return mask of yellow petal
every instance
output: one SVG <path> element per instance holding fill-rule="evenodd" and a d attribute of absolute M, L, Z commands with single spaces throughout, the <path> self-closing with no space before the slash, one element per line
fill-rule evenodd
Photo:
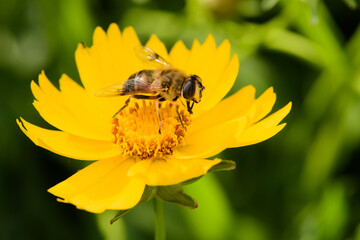
<path fill-rule="evenodd" d="M 205 89 L 203 93 L 203 98 L 200 103 L 196 110 L 194 110 L 194 115 L 195 117 L 200 115 L 204 112 L 208 111 L 218 103 L 220 102 L 223 97 L 227 94 L 233 85 L 236 79 L 238 72 L 239 67 L 239 63 L 237 55 L 235 54 L 230 62 L 220 76 L 216 80 L 210 89 L 208 90 L 205 84 Z"/>
<path fill-rule="evenodd" d="M 208 160 L 200 158 L 182 159 L 178 159 L 173 157 L 169 158 L 162 158 L 150 159 L 137 162 L 134 166 L 129 169 L 128 175 L 134 177 L 138 178 L 145 182 L 148 186 L 160 186 L 177 184 L 185 181 L 191 179 L 204 175 L 213 166 L 217 164 L 221 161 L 220 159 Z"/>
<path fill-rule="evenodd" d="M 208 74 L 210 75 L 208 79 L 213 81 L 215 82 L 207 83 L 207 89 L 209 93 L 210 96 L 215 89 L 217 93 L 218 91 L 219 85 L 217 84 L 221 83 L 223 85 L 225 84 L 224 79 L 224 72 L 229 63 L 231 50 L 230 44 L 228 40 L 224 40 L 222 44 L 215 50 L 215 55 L 214 53 L 213 59 L 210 59 L 210 65 L 208 69 L 212 72 Z M 230 86 L 229 90 L 233 84 L 233 83 L 228 86 L 229 88 Z M 235 80 L 234 78 L 233 81 Z"/>
<path fill-rule="evenodd" d="M 150 38 L 146 44 L 146 48 L 147 47 L 154 51 L 167 61 L 169 61 L 169 56 L 166 48 L 163 42 L 160 41 L 157 36 L 153 34 Z"/>
<path fill-rule="evenodd" d="M 78 69 L 81 80 L 86 90 L 91 93 L 104 87 L 104 84 L 101 84 L 100 69 L 96 67 L 96 59 L 91 56 L 90 49 L 86 47 L 85 48 L 82 44 L 78 44 L 78 46 L 75 52 L 75 57 L 77 68 Z"/>
<path fill-rule="evenodd" d="M 90 48 L 85 47 L 81 44 L 79 44 L 75 54 L 76 61 L 80 76 L 86 90 L 91 94 L 101 89 L 126 80 L 130 75 L 142 69 L 143 65 L 140 60 L 136 55 L 134 50 L 135 46 L 139 46 L 141 44 L 133 28 L 131 27 L 125 28 L 121 36 L 120 31 L 116 25 L 113 24 L 109 27 L 107 35 L 100 27 L 96 28 L 93 38 L 93 46 Z"/>
<path fill-rule="evenodd" d="M 39 86 L 33 82 L 31 84 L 31 88 L 35 98 L 37 99 L 33 104 L 43 118 L 55 127 L 62 130 L 75 135 L 87 138 L 112 141 L 111 128 L 111 118 L 118 108 L 124 104 L 123 98 L 112 99 L 96 98 L 89 95 L 86 91 L 67 76 L 63 74 L 60 80 L 60 87 L 61 91 L 58 90 L 52 85 L 43 72 L 39 76 Z"/>
<path fill-rule="evenodd" d="M 86 210 L 92 212 L 99 213 L 109 209 L 129 209 L 135 206 L 140 200 L 145 186 L 144 182 L 137 178 L 127 177 L 128 168 L 132 167 L 135 162 L 132 160 L 126 160 L 118 157 L 118 158 L 103 159 L 96 162 L 81 170 L 64 181 L 49 189 L 49 192 L 61 198 L 63 202 L 74 204 L 77 208 Z"/>
<path fill-rule="evenodd" d="M 202 45 L 196 40 L 194 40 L 192 47 L 190 51 L 190 57 L 188 63 L 187 61 L 186 69 L 189 73 L 199 75 L 202 79 L 205 87 L 212 87 L 213 80 L 211 74 L 212 70 L 209 69 L 211 62 L 214 58 L 216 47 L 215 40 L 210 34 Z"/>
<path fill-rule="evenodd" d="M 244 132 L 237 134 L 236 139 L 237 140 L 232 147 L 237 147 L 249 145 L 264 141 L 271 137 L 281 130 L 285 125 L 285 124 L 278 125 L 286 115 L 290 112 L 292 103 L 290 101 L 286 106 L 259 122 L 248 128 Z"/>
<path fill-rule="evenodd" d="M 97 46 L 107 45 L 107 37 L 105 32 L 102 28 L 98 26 L 98 27 L 95 28 L 93 36 L 93 46 L 99 45 Z"/>
<path fill-rule="evenodd" d="M 255 99 L 255 88 L 251 85 L 249 85 L 244 87 L 238 91 L 234 94 L 218 103 L 215 107 L 198 117 L 194 119 L 192 124 L 189 127 L 189 133 L 199 130 L 208 128 L 215 125 L 220 124 L 229 120 L 243 116 L 245 116 L 249 110 L 253 106 Z"/>
<path fill-rule="evenodd" d="M 247 123 L 245 116 L 240 118 L 234 119 L 217 125 L 188 134 L 185 138 L 185 145 L 176 148 L 173 154 L 174 158 L 184 159 L 197 157 L 206 158 L 213 156 L 217 154 L 232 145 L 235 140 L 234 138 L 236 134 L 240 134 L 244 129 Z"/>
<path fill-rule="evenodd" d="M 99 78 L 96 80 L 98 84 L 98 88 L 91 91 L 90 93 L 94 93 L 94 91 L 99 90 L 105 87 L 112 85 L 126 79 L 120 79 L 118 74 L 119 62 L 119 56 L 117 57 L 113 55 L 113 50 L 110 46 L 110 42 L 105 32 L 102 28 L 98 27 L 94 30 L 93 41 L 93 45 L 91 48 L 91 57 L 94 58 L 94 62 L 96 63 L 95 67 L 99 68 Z M 119 44 L 121 47 L 120 41 Z"/>
<path fill-rule="evenodd" d="M 115 51 L 115 54 L 121 52 L 121 46 L 120 48 L 121 38 L 121 33 L 119 28 L 117 24 L 113 23 L 111 23 L 107 31 L 108 39 L 109 43 L 109 47 L 114 51 Z"/>
<path fill-rule="evenodd" d="M 60 85 L 61 96 L 69 107 L 73 108 L 75 114 L 79 119 L 83 120 L 82 123 L 86 122 L 90 124 L 87 129 L 95 132 L 94 134 L 100 134 L 107 135 L 109 130 L 107 126 L 111 121 L 114 114 L 119 108 L 123 106 L 126 99 L 125 97 L 103 98 L 99 97 L 95 97 L 87 92 L 81 87 L 67 76 L 63 75 L 59 81 Z M 96 131 L 93 129 L 96 128 Z"/>
<path fill-rule="evenodd" d="M 133 47 L 141 45 L 141 43 L 133 27 L 126 27 L 123 32 L 123 43 L 122 41 L 123 46 L 129 47 Z M 134 55 L 133 49 L 129 49 L 132 53 Z"/>
<path fill-rule="evenodd" d="M 135 51 L 135 48 L 141 45 L 141 44 L 135 31 L 132 27 L 128 27 L 124 29 L 122 37 L 122 51 L 121 55 L 118 56 L 119 62 L 116 67 L 122 72 L 120 77 L 119 77 L 121 80 L 126 79 L 132 74 L 138 71 L 143 70 L 145 65 L 141 59 L 137 55 Z"/>
<path fill-rule="evenodd" d="M 103 53 L 101 51 L 99 44 L 101 44 L 103 50 L 106 46 L 106 39 L 104 31 L 99 27 L 97 27 L 94 32 L 93 39 L 94 45 L 90 48 L 89 48 L 82 44 L 79 44 L 75 53 L 75 57 L 77 66 L 80 76 L 82 82 L 86 90 L 92 93 L 99 89 L 103 88 L 108 84 L 105 79 L 102 78 L 103 70 L 100 66 L 102 58 Z"/>
<path fill-rule="evenodd" d="M 190 56 L 186 58 L 182 55 L 180 63 L 189 74 L 195 74 L 201 77 L 205 89 L 203 93 L 203 97 L 200 104 L 197 104 L 194 108 L 194 117 L 198 116 L 212 108 L 214 106 L 227 94 L 236 79 L 239 64 L 236 54 L 230 62 L 230 44 L 228 40 L 225 40 L 217 49 L 214 38 L 210 35 L 202 45 L 196 40 L 194 40 L 192 47 L 190 51 Z M 180 43 L 177 48 L 184 49 L 184 47 Z M 170 54 L 173 58 L 175 52 Z M 187 61 L 184 65 L 182 61 Z"/>
<path fill-rule="evenodd" d="M 170 61 L 173 66 L 179 69 L 180 69 L 184 70 L 186 65 L 187 65 L 190 54 L 189 50 L 186 47 L 182 41 L 177 41 L 170 51 Z"/>
<path fill-rule="evenodd" d="M 123 52 L 124 47 L 122 45 L 123 38 L 127 36 L 122 36 L 119 28 L 117 24 L 112 23 L 109 27 L 107 31 L 107 37 L 109 54 L 106 56 L 108 61 L 106 62 L 105 71 L 112 71 L 114 79 L 112 80 L 108 79 L 109 81 L 100 88 L 100 85 L 97 90 L 101 89 L 119 82 L 126 80 L 130 75 L 127 71 L 124 71 L 125 66 L 124 59 L 127 59 L 124 55 L 124 50 Z"/>
<path fill-rule="evenodd" d="M 82 160 L 96 160 L 98 159 L 116 156 L 121 154 L 120 150 L 116 145 L 109 141 L 92 140 L 80 137 L 60 131 L 50 130 L 38 127 L 25 121 L 24 119 L 20 118 L 17 123 L 23 132 L 37 145 L 58 154 L 71 158 Z"/>
<path fill-rule="evenodd" d="M 226 148 L 243 146 L 257 143 L 265 140 L 271 137 L 281 130 L 286 125 L 276 125 L 289 113 L 291 106 L 289 105 L 274 115 L 271 116 L 256 124 L 255 123 L 260 120 L 270 112 L 276 100 L 276 95 L 273 91 L 273 88 L 267 89 L 259 98 L 255 100 L 255 90 L 251 85 L 243 88 L 236 93 L 222 101 L 209 111 L 194 120 L 189 129 L 188 135 L 203 129 L 204 132 L 208 128 L 232 119 L 243 118 L 247 118 L 246 126 L 243 127 L 243 131 L 234 132 L 228 136 L 228 139 Z M 179 150 L 183 148 L 190 148 L 185 155 L 190 156 L 190 151 L 196 152 L 195 147 L 186 146 L 180 147 Z M 197 148 L 198 152 L 202 148 Z M 179 154 L 176 151 L 175 154 Z"/>
<path fill-rule="evenodd" d="M 273 89 L 274 88 L 270 87 L 258 98 L 256 100 L 254 106 L 253 106 L 255 110 L 252 114 L 251 119 L 252 119 L 251 122 L 256 122 L 260 120 L 266 116 L 271 111 L 273 106 L 275 103 L 276 99 L 276 95 L 273 91 Z"/>
<path fill-rule="evenodd" d="M 250 133 L 248 132 L 243 135 L 245 136 L 242 136 L 237 139 L 237 143 L 233 146 L 229 146 L 229 148 L 234 147 L 239 147 L 251 145 L 262 142 L 272 137 L 282 130 L 286 125 L 286 123 L 282 123 L 284 124 L 277 125 L 269 128 L 263 129 L 263 130 L 260 134 L 256 135 L 248 136 L 253 133 Z"/>
<path fill-rule="evenodd" d="M 226 75 L 226 70 L 229 64 L 231 51 L 230 44 L 228 40 L 224 40 L 222 44 L 215 50 L 213 57 L 207 60 L 206 75 L 204 75 L 204 84 L 206 88 L 204 92 L 204 98 L 202 104 L 201 102 L 202 108 L 208 109 L 212 106 L 206 106 L 208 102 L 213 105 L 212 101 L 217 103 L 227 94 L 236 78 L 230 79 L 226 79 L 224 75 Z M 226 93 L 221 89 L 226 86 Z M 218 97 L 219 94 L 222 97 Z M 230 80 L 230 83 L 227 82 Z"/>

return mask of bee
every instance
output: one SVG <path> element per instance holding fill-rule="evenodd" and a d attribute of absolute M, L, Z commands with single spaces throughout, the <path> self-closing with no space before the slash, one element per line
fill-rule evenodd
<path fill-rule="evenodd" d="M 201 78 L 196 75 L 189 75 L 180 70 L 176 69 L 158 54 L 149 48 L 142 46 L 140 46 L 135 49 L 138 57 L 148 63 L 156 66 L 152 69 L 145 69 L 132 74 L 127 80 L 105 88 L 94 93 L 95 96 L 101 97 L 122 96 L 129 95 L 125 103 L 113 116 L 113 118 L 121 111 L 128 106 L 131 98 L 139 99 L 154 100 L 156 101 L 157 114 L 159 119 L 159 133 L 161 133 L 161 119 L 159 109 L 159 102 L 166 101 L 172 101 L 173 105 L 175 109 L 181 124 L 184 127 L 181 117 L 177 108 L 174 102 L 181 96 L 186 102 L 187 111 L 191 114 L 195 103 L 200 103 L 202 96 L 202 92 L 205 88 L 202 84 Z"/>

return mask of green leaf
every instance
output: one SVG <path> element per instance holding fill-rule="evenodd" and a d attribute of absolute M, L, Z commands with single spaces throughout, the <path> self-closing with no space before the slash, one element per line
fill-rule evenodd
<path fill-rule="evenodd" d="M 219 171 L 232 170 L 236 168 L 236 164 L 234 161 L 228 160 L 222 160 L 221 162 L 215 165 L 208 170 L 208 174 L 210 172 Z M 192 179 L 190 179 L 182 183 L 182 185 L 186 185 L 191 184 L 197 181 L 203 177 L 205 175 L 203 175 Z"/>
<path fill-rule="evenodd" d="M 113 211 L 104 211 L 106 212 L 100 214 L 96 214 L 96 220 L 99 232 L 100 232 L 104 240 L 128 239 L 127 229 L 125 223 L 123 219 L 118 219 L 116 226 L 110 225 L 108 220 L 112 217 L 113 213 Z"/>
<path fill-rule="evenodd" d="M 234 233 L 234 219 L 233 214 L 236 210 L 233 210 L 224 190 L 220 183 L 216 180 L 215 174 L 208 174 L 199 181 L 194 184 L 188 185 L 184 187 L 187 192 L 196 198 L 199 202 L 199 206 L 194 212 L 184 208 L 181 209 L 184 214 L 187 224 L 194 235 L 193 239 L 236 239 L 232 236 Z M 234 185 L 233 192 L 238 190 Z"/>
<path fill-rule="evenodd" d="M 197 181 L 203 177 L 203 175 L 201 176 L 187 180 L 187 181 L 181 183 L 182 185 L 186 185 L 191 184 Z"/>
<path fill-rule="evenodd" d="M 308 0 L 308 4 L 310 8 L 311 12 L 311 21 L 312 25 L 317 25 L 318 21 L 318 10 L 319 0 Z"/>
<path fill-rule="evenodd" d="M 346 230 L 346 226 L 348 226 L 348 220 L 349 208 L 346 190 L 347 185 L 342 182 L 334 182 L 325 187 L 323 194 L 319 202 L 316 210 L 317 214 L 318 222 L 321 223 L 319 227 L 319 239 L 330 239 L 328 240 L 342 239 Z"/>
<path fill-rule="evenodd" d="M 156 197 L 163 201 L 170 203 L 172 203 L 191 208 L 191 209 L 196 208 L 197 208 L 198 205 L 196 200 L 195 200 L 191 197 L 183 192 L 183 189 L 180 183 L 176 185 L 164 186 L 158 186 L 156 192 Z"/>
<path fill-rule="evenodd" d="M 140 201 L 138 202 L 141 203 L 146 202 L 150 200 L 155 196 L 156 190 L 157 187 L 155 186 L 146 186 L 144 190 L 144 192 Z"/>
<path fill-rule="evenodd" d="M 347 6 L 351 9 L 356 10 L 354 9 L 358 8 L 358 2 L 355 0 L 343 0 Z"/>
<path fill-rule="evenodd" d="M 146 186 L 144 190 L 144 192 L 141 199 L 140 200 L 138 204 L 149 201 L 150 200 L 155 196 L 155 194 L 157 187 L 151 186 Z M 121 210 L 111 219 L 110 223 L 112 224 L 128 212 L 131 209 L 127 209 L 125 210 Z"/>
<path fill-rule="evenodd" d="M 127 210 L 119 210 L 117 214 L 110 220 L 110 224 L 112 224 L 124 215 L 129 211 L 131 210 L 129 209 L 125 209 Z"/>
<path fill-rule="evenodd" d="M 261 7 L 264 11 L 268 11 L 272 9 L 279 1 L 280 0 L 263 0 L 261 3 Z"/>
<path fill-rule="evenodd" d="M 228 160 L 222 160 L 221 162 L 215 165 L 208 170 L 208 172 L 219 171 L 232 170 L 236 168 L 236 163 L 234 161 Z"/>

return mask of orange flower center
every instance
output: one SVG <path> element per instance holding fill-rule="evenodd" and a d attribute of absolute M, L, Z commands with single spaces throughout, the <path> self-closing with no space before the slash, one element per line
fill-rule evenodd
<path fill-rule="evenodd" d="M 191 124 L 190 115 L 184 107 L 180 110 L 178 104 L 177 107 L 184 126 L 182 126 L 180 120 L 172 103 L 168 102 L 159 105 L 159 111 L 161 119 L 161 127 L 155 101 L 137 101 L 131 106 L 129 106 L 121 111 L 113 120 L 112 134 L 114 135 L 114 143 L 119 145 L 123 152 L 124 156 L 134 156 L 143 159 L 158 157 L 172 154 L 175 147 L 183 143 L 187 126 Z M 160 127 L 161 133 L 158 132 Z"/>

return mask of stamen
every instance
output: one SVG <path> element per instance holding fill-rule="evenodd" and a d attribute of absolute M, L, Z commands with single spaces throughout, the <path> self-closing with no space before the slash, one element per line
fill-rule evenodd
<path fill-rule="evenodd" d="M 155 101 L 137 101 L 120 112 L 113 119 L 112 134 L 115 136 L 113 142 L 118 145 L 123 150 L 124 156 L 133 156 L 145 159 L 155 157 L 161 157 L 172 154 L 175 147 L 183 143 L 187 127 L 191 124 L 190 115 L 187 110 L 182 107 L 177 105 L 181 119 L 184 125 L 182 125 L 178 116 L 171 102 L 167 102 L 159 105 L 159 111 L 161 119 L 161 134 L 159 134 L 159 119 Z"/>

